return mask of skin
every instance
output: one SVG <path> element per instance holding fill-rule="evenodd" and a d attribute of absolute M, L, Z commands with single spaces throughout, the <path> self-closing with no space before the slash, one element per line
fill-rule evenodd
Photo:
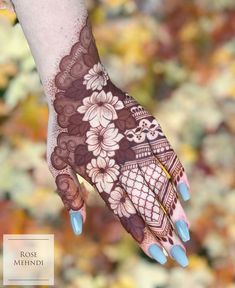
<path fill-rule="evenodd" d="M 170 257 L 170 249 L 175 245 L 179 245 L 186 252 L 184 244 L 175 230 L 174 223 L 178 220 L 184 220 L 189 228 L 190 224 L 179 200 L 177 188 L 181 182 L 189 189 L 188 180 L 182 165 L 164 134 L 157 120 L 131 96 L 114 85 L 100 60 L 84 1 L 68 0 L 61 2 L 57 0 L 30 1 L 34 4 L 29 6 L 27 0 L 13 1 L 17 15 L 23 29 L 36 63 L 48 103 L 49 112 L 47 148 L 47 158 L 49 170 L 55 179 L 58 193 L 68 211 L 80 211 L 84 223 L 86 218 L 85 203 L 82 194 L 82 188 L 78 181 L 76 173 L 80 175 L 91 184 L 109 208 L 118 218 L 124 227 L 133 237 L 144 252 L 150 257 L 149 249 L 150 245 L 155 244 L 167 251 Z"/>

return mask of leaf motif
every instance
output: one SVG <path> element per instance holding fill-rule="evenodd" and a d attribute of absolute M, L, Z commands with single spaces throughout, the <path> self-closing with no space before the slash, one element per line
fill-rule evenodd
<path fill-rule="evenodd" d="M 85 135 L 85 134 L 88 130 L 89 129 L 89 125 L 88 122 L 86 122 L 83 121 L 77 125 L 80 127 L 80 135 Z"/>
<path fill-rule="evenodd" d="M 126 124 L 126 128 L 128 129 L 132 129 L 136 127 L 137 123 L 136 125 L 136 121 L 135 118 L 131 115 L 130 115 L 127 120 Z"/>
<path fill-rule="evenodd" d="M 125 122 L 125 121 L 119 119 L 115 121 L 115 126 L 117 126 L 119 130 L 124 131 L 125 131 L 125 125 L 126 127 Z"/>
<path fill-rule="evenodd" d="M 125 109 L 121 110 L 118 112 L 118 118 L 121 119 L 126 120 L 129 116 L 130 118 L 130 114 L 131 115 L 129 111 Z"/>
<path fill-rule="evenodd" d="M 113 84 L 110 80 L 109 78 L 107 81 L 107 85 L 104 86 L 103 89 L 106 93 L 111 91 L 113 95 L 118 97 L 119 99 L 119 100 L 123 101 L 126 97 L 125 93 Z"/>
<path fill-rule="evenodd" d="M 131 215 L 129 218 L 125 217 L 120 217 L 120 220 L 122 224 L 125 228 L 128 233 L 130 233 L 137 242 L 140 243 L 143 241 L 144 237 L 144 232 L 145 224 L 143 220 L 139 215 L 135 214 L 136 215 Z"/>
<path fill-rule="evenodd" d="M 75 124 L 79 124 L 82 120 L 83 116 L 81 114 L 77 113 L 73 115 L 72 115 L 69 120 L 69 122 Z"/>
<path fill-rule="evenodd" d="M 130 146 L 130 142 L 124 138 L 119 142 L 121 143 L 119 143 L 122 150 L 125 150 L 129 148 Z"/>
<path fill-rule="evenodd" d="M 89 91 L 86 90 L 83 85 L 81 81 L 80 85 L 79 87 L 77 83 L 72 85 L 72 86 L 65 91 L 64 96 L 71 99 L 77 100 L 81 100 L 88 96 L 89 96 Z"/>
<path fill-rule="evenodd" d="M 83 145 L 78 145 L 75 150 L 74 155 L 76 164 L 79 166 L 85 165 L 91 160 L 92 156 L 92 154 L 87 150 L 87 146 Z"/>
<path fill-rule="evenodd" d="M 69 122 L 70 122 L 68 126 L 68 133 L 71 135 L 76 135 L 81 134 L 79 135 L 83 136 L 89 128 L 89 123 L 82 120 L 83 116 L 81 114 L 77 113 L 70 117 Z"/>
<path fill-rule="evenodd" d="M 94 60 L 92 56 L 93 55 L 85 54 L 83 57 L 84 62 L 88 67 L 92 67 L 95 63 L 94 64 Z"/>
<path fill-rule="evenodd" d="M 68 127 L 68 131 L 69 135 L 76 135 L 80 133 L 80 127 L 76 124 L 70 124 Z"/>
<path fill-rule="evenodd" d="M 119 118 L 115 121 L 115 125 L 122 131 L 126 130 L 127 129 L 131 129 L 136 128 L 137 124 L 135 119 L 132 115 L 131 112 L 126 109 L 122 109 L 124 110 L 117 111 L 118 117 Z"/>

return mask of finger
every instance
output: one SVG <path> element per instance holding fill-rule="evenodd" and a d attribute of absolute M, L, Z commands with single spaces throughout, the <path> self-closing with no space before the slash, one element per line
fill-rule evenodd
<path fill-rule="evenodd" d="M 155 260 L 159 263 L 163 265 L 164 264 L 167 262 L 167 258 L 164 252 L 163 253 L 163 248 L 161 244 L 156 238 L 149 228 L 147 226 L 144 230 L 144 238 L 142 242 L 140 244 L 139 242 L 139 247 L 143 250 L 146 255 Z"/>
<path fill-rule="evenodd" d="M 139 214 L 134 206 L 125 190 L 121 186 L 116 184 L 113 188 L 110 194 L 104 192 L 100 193 L 101 196 L 110 210 L 117 216 L 120 221 L 122 225 L 126 230 L 137 242 L 140 247 L 144 252 L 149 257 L 154 259 L 161 264 L 164 264 L 167 260 L 160 243 L 151 232 L 142 218 Z M 95 186 L 94 188 L 99 191 Z"/>
<path fill-rule="evenodd" d="M 173 226 L 169 220 L 167 215 L 162 208 L 157 200 L 156 194 L 152 192 L 146 184 L 141 172 L 138 168 L 135 168 L 131 170 L 122 171 L 122 174 L 120 178 L 121 183 L 125 190 L 127 191 L 128 195 L 136 209 L 140 214 L 143 219 L 150 229 L 154 234 L 158 240 L 168 253 L 172 259 L 176 260 L 178 263 L 184 267 L 188 265 L 188 260 L 186 255 L 186 251 L 182 242 L 173 230 Z"/>
<path fill-rule="evenodd" d="M 57 191 L 61 198 L 65 206 L 69 211 L 70 215 L 70 220 L 74 233 L 74 234 L 79 235 L 82 233 L 83 224 L 85 221 L 86 214 L 85 211 L 85 207 L 84 202 L 81 196 L 81 187 L 79 183 L 75 174 L 70 167 L 66 167 L 64 172 L 62 173 L 58 173 L 60 174 L 56 175 L 55 180 L 57 187 Z"/>
<path fill-rule="evenodd" d="M 147 166 L 140 167 L 141 171 L 146 183 L 147 183 L 152 191 L 158 196 L 158 200 L 170 218 L 170 219 L 176 228 L 179 235 L 184 242 L 190 240 L 189 229 L 190 223 L 179 200 L 178 195 L 174 187 L 165 174 L 162 168 L 156 163 L 151 164 Z"/>
<path fill-rule="evenodd" d="M 173 181 L 175 186 L 176 186 L 177 190 L 181 195 L 184 201 L 190 200 L 190 188 L 186 173 L 184 168 L 182 164 L 168 140 L 165 136 L 160 125 L 154 117 L 150 116 L 147 120 L 148 120 L 149 130 L 147 138 L 146 138 L 150 145 L 153 154 L 163 166 L 169 174 Z M 142 121 L 139 125 L 145 125 Z"/>
<path fill-rule="evenodd" d="M 49 169 L 53 177 L 54 177 L 57 188 L 57 192 L 61 198 L 66 209 L 69 211 L 71 224 L 75 235 L 80 235 L 82 232 L 83 224 L 86 218 L 86 213 L 84 201 L 82 197 L 82 189 L 83 189 L 78 180 L 76 174 L 68 164 L 64 163 L 52 152 L 49 163 Z"/>
<path fill-rule="evenodd" d="M 155 163 L 151 163 L 150 165 L 141 167 L 140 168 L 145 179 L 152 191 L 154 191 L 157 196 L 159 201 L 166 211 L 171 217 L 173 220 L 177 220 L 182 219 L 187 223 L 188 227 L 190 227 L 190 222 L 187 217 L 181 204 L 177 193 L 169 178 L 166 175 L 164 170 L 156 159 Z"/>
<path fill-rule="evenodd" d="M 159 201 L 161 201 L 162 205 L 170 218 L 170 219 L 176 228 L 177 231 L 182 240 L 185 242 L 190 240 L 190 235 L 189 230 L 190 226 L 190 222 L 187 217 L 183 208 L 179 200 L 178 194 L 176 192 L 174 187 L 167 177 L 165 177 L 165 181 L 159 194 Z M 170 202 L 169 199 L 173 199 Z"/>

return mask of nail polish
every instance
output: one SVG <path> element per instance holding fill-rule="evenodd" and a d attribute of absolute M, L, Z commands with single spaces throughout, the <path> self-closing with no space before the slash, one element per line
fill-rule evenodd
<path fill-rule="evenodd" d="M 80 235 L 82 232 L 82 228 L 83 222 L 81 214 L 79 211 L 75 211 L 71 210 L 70 213 L 70 219 L 73 230 L 75 235 Z"/>
<path fill-rule="evenodd" d="M 167 259 L 161 248 L 158 245 L 154 244 L 153 244 L 149 247 L 148 251 L 151 256 L 158 262 L 163 265 L 165 262 L 166 264 Z"/>
<path fill-rule="evenodd" d="M 182 240 L 185 242 L 191 239 L 190 238 L 188 227 L 185 221 L 183 220 L 179 220 L 175 222 L 176 227 L 179 234 Z"/>
<path fill-rule="evenodd" d="M 190 197 L 188 189 L 186 185 L 184 184 L 186 183 L 182 183 L 178 184 L 177 188 L 181 195 L 184 201 L 186 201 L 190 199 Z"/>
<path fill-rule="evenodd" d="M 180 245 L 175 245 L 171 248 L 170 252 L 171 256 L 183 267 L 186 267 L 187 266 L 189 262 L 187 257 L 183 249 Z"/>

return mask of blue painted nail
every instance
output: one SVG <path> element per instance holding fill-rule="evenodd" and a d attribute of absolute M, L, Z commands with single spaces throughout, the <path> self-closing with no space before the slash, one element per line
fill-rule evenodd
<path fill-rule="evenodd" d="M 183 220 L 179 220 L 175 222 L 176 227 L 179 234 L 182 240 L 185 242 L 191 239 L 190 238 L 188 227 L 185 221 Z"/>
<path fill-rule="evenodd" d="M 189 262 L 187 257 L 182 247 L 178 245 L 174 245 L 171 249 L 170 252 L 171 256 L 183 267 L 186 267 L 187 266 Z"/>
<path fill-rule="evenodd" d="M 148 251 L 151 256 L 158 262 L 161 264 L 162 264 L 166 263 L 167 259 L 161 248 L 157 245 L 156 244 L 152 244 L 149 248 Z"/>
<path fill-rule="evenodd" d="M 71 210 L 70 213 L 70 219 L 71 223 L 74 233 L 74 234 L 79 235 L 82 233 L 82 228 L 83 222 L 81 214 L 79 211 L 75 211 Z"/>
<path fill-rule="evenodd" d="M 179 191 L 184 201 L 186 201 L 190 199 L 190 197 L 189 192 L 187 187 L 184 183 L 180 183 L 177 187 L 177 188 Z"/>

